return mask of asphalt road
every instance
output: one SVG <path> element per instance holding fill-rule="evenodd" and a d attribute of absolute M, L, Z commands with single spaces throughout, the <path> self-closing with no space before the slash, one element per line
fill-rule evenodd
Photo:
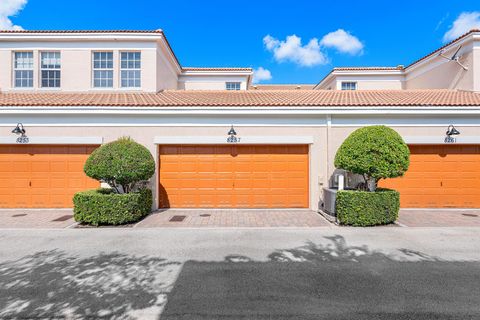
<path fill-rule="evenodd" d="M 0 230 L 0 318 L 38 318 L 179 319 L 480 319 L 480 228 L 435 229 L 386 227 L 365 229 L 337 228 L 274 230 L 225 230 L 163 229 L 145 230 L 123 229 L 55 230 Z"/>

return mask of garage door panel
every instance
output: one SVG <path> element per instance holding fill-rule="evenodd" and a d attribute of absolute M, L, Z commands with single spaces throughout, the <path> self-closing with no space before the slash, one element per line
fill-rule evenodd
<path fill-rule="evenodd" d="M 89 154 L 94 150 L 97 146 L 73 146 L 23 145 L 0 146 L 0 179 L 2 187 L 0 191 L 2 199 L 0 207 L 7 208 L 48 208 L 71 207 L 73 194 L 84 189 L 95 188 L 99 186 L 99 182 L 89 178 L 83 173 L 83 166 Z M 8 199 L 3 195 L 9 194 Z"/>
<path fill-rule="evenodd" d="M 160 186 L 160 202 L 162 207 L 210 207 L 229 208 L 233 207 L 244 208 L 291 207 L 308 207 L 308 146 L 256 146 L 252 145 L 244 146 L 167 146 L 159 148 L 160 166 L 159 174 Z M 287 196 L 294 188 L 298 194 L 291 202 Z M 183 197 L 184 191 L 189 193 L 190 198 L 186 201 Z M 196 186 L 186 191 L 185 180 L 189 186 Z M 178 162 L 178 166 L 171 165 Z M 196 199 L 193 194 L 197 195 Z"/>
<path fill-rule="evenodd" d="M 404 177 L 382 181 L 379 185 L 401 191 L 401 207 L 438 208 L 460 207 L 471 208 L 480 208 L 480 147 L 476 145 L 428 145 L 426 146 L 410 146 L 411 155 L 410 160 L 410 168 Z"/>

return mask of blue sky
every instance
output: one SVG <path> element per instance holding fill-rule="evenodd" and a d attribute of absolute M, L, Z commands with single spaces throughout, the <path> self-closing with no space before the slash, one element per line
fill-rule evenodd
<path fill-rule="evenodd" d="M 293 1 L 205 1 L 168 1 L 150 0 L 146 1 L 78 0 L 63 1 L 55 0 L 0 0 L 0 28 L 47 29 L 163 29 L 182 65 L 187 66 L 241 66 L 257 68 L 261 67 L 270 72 L 271 80 L 264 71 L 262 83 L 316 83 L 335 66 L 395 66 L 399 64 L 408 64 L 444 44 L 447 40 L 472 27 L 480 28 L 480 2 L 467 0 L 457 1 Z"/>

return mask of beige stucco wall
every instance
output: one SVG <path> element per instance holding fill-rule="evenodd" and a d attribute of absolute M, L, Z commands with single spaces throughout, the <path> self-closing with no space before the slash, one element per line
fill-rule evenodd
<path fill-rule="evenodd" d="M 226 82 L 240 82 L 240 90 L 247 90 L 247 76 L 219 76 L 211 75 L 213 76 L 203 75 L 202 76 L 196 75 L 183 75 L 179 77 L 178 85 L 178 89 L 189 90 L 226 90 Z"/>
<path fill-rule="evenodd" d="M 342 86 L 342 82 L 357 82 L 357 90 L 399 90 L 404 89 L 403 79 L 404 79 L 403 75 L 374 75 L 376 74 L 366 75 L 359 74 L 357 75 L 340 75 L 335 78 L 334 88 L 332 89 L 341 90 Z"/>
<path fill-rule="evenodd" d="M 476 41 L 475 44 L 473 54 L 472 71 L 473 69 L 473 90 L 477 92 L 480 92 L 480 41 Z"/>
<path fill-rule="evenodd" d="M 128 42 L 105 42 L 101 43 L 93 42 L 49 42 L 39 43 L 35 42 L 18 44 L 2 42 L 0 48 L 0 90 L 5 91 L 25 90 L 42 91 L 94 91 L 131 90 L 149 92 L 156 92 L 161 89 L 176 89 L 177 83 L 177 76 L 174 68 L 168 65 L 168 60 L 161 55 L 166 54 L 156 42 L 134 43 Z M 61 55 L 61 88 L 40 88 L 40 76 L 39 63 L 41 51 L 59 51 Z M 141 87 L 132 89 L 121 88 L 120 79 L 120 55 L 121 51 L 141 51 Z M 93 88 L 92 51 L 113 51 L 114 79 L 112 88 Z M 13 83 L 13 55 L 14 51 L 32 51 L 34 55 L 34 88 L 14 88 Z"/>
<path fill-rule="evenodd" d="M 239 137 L 245 138 L 250 136 L 274 139 L 279 136 L 290 137 L 312 137 L 314 142 L 310 144 L 310 208 L 316 210 L 322 200 L 322 188 L 329 186 L 329 180 L 335 169 L 334 162 L 336 151 L 347 136 L 356 129 L 366 125 L 375 124 L 384 124 L 396 130 L 404 137 L 432 137 L 442 141 L 449 123 L 453 123 L 461 133 L 461 137 L 476 137 L 480 145 L 480 116 L 414 116 L 410 115 L 394 117 L 366 116 L 362 115 L 334 116 L 319 115 L 315 116 L 305 116 L 305 120 L 288 116 L 282 120 L 277 116 L 271 116 L 263 118 L 257 117 L 257 124 L 245 124 L 251 118 L 241 118 L 233 116 L 225 118 L 223 125 L 199 125 L 203 121 L 199 116 L 170 118 L 163 116 L 146 116 L 142 119 L 133 115 L 123 117 L 98 115 L 100 123 L 95 125 L 93 117 L 91 125 L 80 124 L 89 120 L 88 115 L 84 119 L 79 116 L 70 115 L 71 124 L 66 124 L 65 119 L 58 116 L 47 115 L 43 116 L 38 115 L 34 117 L 14 114 L 0 119 L 0 137 L 12 137 L 11 131 L 17 122 L 23 122 L 27 131 L 27 136 L 41 138 L 49 137 L 53 139 L 57 137 L 65 138 L 70 137 L 101 137 L 105 143 L 116 139 L 122 136 L 129 136 L 147 147 L 157 161 L 158 169 L 158 146 L 154 142 L 155 136 L 164 138 L 189 137 L 190 144 L 202 143 L 202 136 L 226 137 L 230 123 L 239 123 L 235 125 Z M 156 174 L 150 182 L 155 195 L 155 207 L 158 203 L 157 191 L 158 178 Z M 213 123 L 222 121 L 214 116 L 210 116 L 205 119 Z M 289 121 L 282 125 L 276 124 L 265 124 L 269 120 L 278 122 Z M 312 124 L 298 125 L 302 120 Z M 162 125 L 156 125 L 161 119 L 165 121 Z M 175 122 L 184 122 L 181 126 Z M 188 125 L 194 121 L 197 125 Z M 130 121 L 124 124 L 120 124 L 124 121 Z M 117 123 L 115 118 L 122 122 Z M 331 126 L 326 125 L 331 122 Z"/>
<path fill-rule="evenodd" d="M 11 78 L 12 74 L 12 55 L 10 51 L 6 50 L 0 50 L 0 90 L 5 90 L 5 89 L 10 87 L 12 82 Z"/>
<path fill-rule="evenodd" d="M 387 80 L 381 81 L 358 80 L 360 81 L 357 81 L 357 90 L 399 90 L 403 89 L 402 82 L 400 81 L 385 81 Z M 340 83 L 340 90 L 341 88 L 341 81 Z"/>
<path fill-rule="evenodd" d="M 363 126 L 335 126 L 330 129 L 328 154 L 329 162 L 328 174 L 331 175 L 335 169 L 334 164 L 334 160 L 336 152 L 345 139 L 354 131 Z M 395 130 L 403 137 L 419 136 L 430 137 L 444 137 L 446 132 L 447 126 L 437 126 L 433 127 L 425 126 L 400 126 L 390 125 L 389 127 Z M 455 127 L 460 131 L 462 136 L 471 136 L 480 137 L 480 119 L 478 119 L 478 126 L 463 126 L 459 125 Z"/>
<path fill-rule="evenodd" d="M 154 90 L 158 91 L 163 90 L 173 89 L 177 89 L 178 74 L 174 67 L 175 63 L 169 56 L 169 54 L 166 49 L 161 46 L 157 46 L 155 61 L 151 61 L 149 64 L 145 63 L 145 68 L 149 68 L 151 73 L 154 73 L 150 76 L 154 79 L 152 82 L 155 86 Z"/>
<path fill-rule="evenodd" d="M 229 126 L 221 127 L 146 127 L 141 126 L 137 127 L 92 127 L 88 126 L 76 127 L 66 127 L 62 126 L 52 127 L 26 126 L 28 137 L 67 137 L 100 136 L 104 138 L 104 143 L 114 140 L 122 136 L 129 136 L 135 140 L 148 148 L 156 160 L 158 170 L 158 145 L 154 144 L 154 136 L 166 137 L 171 136 L 175 137 L 182 136 L 226 136 Z M 310 145 L 310 207 L 316 209 L 320 199 L 320 191 L 327 178 L 325 174 L 326 168 L 326 141 L 325 128 L 317 127 L 311 127 L 299 128 L 293 127 L 289 128 L 281 127 L 257 127 L 245 127 L 237 128 L 238 136 L 276 136 L 280 135 L 295 136 L 310 136 L 314 137 L 314 143 Z M 151 180 L 151 186 L 154 192 L 155 204 L 155 208 L 158 204 L 158 177 L 156 174 Z M 0 127 L 0 136 L 11 136 L 11 127 Z"/>
<path fill-rule="evenodd" d="M 406 77 L 406 89 L 448 89 L 473 90 L 474 69 L 473 66 L 473 51 L 465 53 L 461 60 L 461 62 L 470 68 L 466 71 L 456 63 L 447 61 L 447 60 L 440 57 L 435 58 L 429 63 L 427 63 L 413 70 L 409 71 Z"/>

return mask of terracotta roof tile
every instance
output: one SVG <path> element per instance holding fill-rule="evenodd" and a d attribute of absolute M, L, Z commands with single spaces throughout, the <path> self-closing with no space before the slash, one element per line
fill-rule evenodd
<path fill-rule="evenodd" d="M 250 90 L 309 90 L 313 89 L 315 85 L 313 84 L 254 84 L 249 87 Z"/>
<path fill-rule="evenodd" d="M 14 106 L 110 106 L 143 107 L 151 106 L 162 107 L 187 107 L 192 106 L 219 107 L 223 106 L 258 107 L 323 106 L 327 107 L 344 106 L 473 106 L 480 107 L 480 94 L 466 91 L 440 90 L 391 90 L 357 91 L 315 90 L 263 90 L 241 91 L 176 91 L 172 90 L 155 93 L 16 93 L 10 92 L 0 93 L 0 105 L 5 107 Z"/>
<path fill-rule="evenodd" d="M 403 68 L 402 66 L 392 67 L 372 66 L 370 67 L 336 67 L 331 71 L 347 71 L 366 70 L 376 70 L 374 71 L 381 70 L 403 70 Z"/>
<path fill-rule="evenodd" d="M 59 34 L 63 33 L 67 34 L 72 33 L 162 33 L 164 32 L 160 29 L 156 30 L 1 30 L 0 28 L 0 33 L 18 33 L 22 34 L 41 33 L 52 33 Z"/>
<path fill-rule="evenodd" d="M 254 70 L 252 68 L 240 67 L 182 67 L 182 70 L 185 71 L 250 71 Z"/>

